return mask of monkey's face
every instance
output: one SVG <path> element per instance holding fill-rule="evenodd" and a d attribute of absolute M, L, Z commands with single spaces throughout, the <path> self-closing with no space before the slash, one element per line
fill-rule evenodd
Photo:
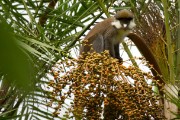
<path fill-rule="evenodd" d="M 125 9 L 125 10 L 118 11 L 115 16 L 115 18 L 113 22 L 111 24 L 118 29 L 129 30 L 133 29 L 136 25 L 134 21 L 134 18 L 133 13 Z"/>

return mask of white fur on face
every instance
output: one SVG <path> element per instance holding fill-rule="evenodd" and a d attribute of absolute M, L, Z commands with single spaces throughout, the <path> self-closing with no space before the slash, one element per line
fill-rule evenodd
<path fill-rule="evenodd" d="M 122 28 L 122 26 L 119 20 L 115 20 L 110 24 L 114 26 L 118 29 Z M 133 29 L 136 25 L 134 21 L 135 20 L 131 20 L 128 26 L 129 29 Z M 123 27 L 127 27 L 127 23 L 126 25 L 125 23 Z"/>
<path fill-rule="evenodd" d="M 135 27 L 136 25 L 134 21 L 135 20 L 131 20 L 129 25 L 129 29 L 131 29 Z"/>
<path fill-rule="evenodd" d="M 122 26 L 120 22 L 121 21 L 115 20 L 110 24 L 116 27 L 118 29 L 120 29 Z"/>

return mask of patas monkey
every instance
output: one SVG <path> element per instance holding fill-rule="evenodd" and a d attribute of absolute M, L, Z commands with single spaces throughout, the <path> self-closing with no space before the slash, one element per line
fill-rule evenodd
<path fill-rule="evenodd" d="M 90 30 L 90 31 L 84 39 L 89 41 L 84 45 L 82 47 L 80 51 L 80 55 L 83 52 L 87 53 L 88 52 L 93 52 L 89 50 L 91 49 L 90 44 L 92 44 L 92 46 L 93 50 L 99 53 L 104 51 L 105 50 L 109 50 L 109 52 L 112 58 L 113 57 L 119 59 L 120 62 L 122 62 L 122 58 L 120 57 L 119 50 L 119 45 L 123 40 L 130 32 L 136 25 L 134 22 L 134 18 L 133 13 L 125 9 L 123 10 L 118 11 L 114 17 L 108 18 L 101 22 L 96 24 L 93 29 Z"/>

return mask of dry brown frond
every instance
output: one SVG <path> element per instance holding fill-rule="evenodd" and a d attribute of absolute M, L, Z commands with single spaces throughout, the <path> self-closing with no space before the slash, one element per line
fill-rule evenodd
<path fill-rule="evenodd" d="M 148 45 L 151 50 L 156 59 L 156 60 L 158 64 L 159 68 L 161 68 L 161 72 L 165 81 L 167 81 L 169 72 L 168 68 L 167 57 L 167 45 L 165 37 L 166 32 L 165 30 L 165 26 L 163 18 L 162 12 L 159 7 L 159 6 L 153 3 L 150 3 L 139 18 L 139 22 L 137 23 L 137 27 L 135 31 L 135 32 L 144 39 L 146 44 Z"/>

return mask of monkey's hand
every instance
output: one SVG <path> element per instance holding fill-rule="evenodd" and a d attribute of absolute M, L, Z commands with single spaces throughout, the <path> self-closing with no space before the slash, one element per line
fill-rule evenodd
<path fill-rule="evenodd" d="M 120 57 L 116 57 L 119 61 L 120 65 L 121 64 L 123 63 L 123 59 Z"/>

